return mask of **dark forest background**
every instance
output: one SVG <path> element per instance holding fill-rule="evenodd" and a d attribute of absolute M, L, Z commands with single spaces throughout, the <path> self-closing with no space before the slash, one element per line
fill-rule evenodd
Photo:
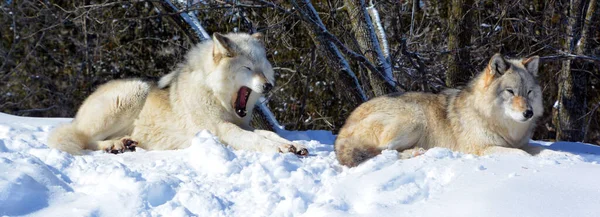
<path fill-rule="evenodd" d="M 493 54 L 499 52 L 508 57 L 525 57 L 536 55 L 542 56 L 539 79 L 543 90 L 545 113 L 539 124 L 533 139 L 583 141 L 600 145 L 600 95 L 598 89 L 600 78 L 600 0 L 518 0 L 514 1 L 456 0 L 413 1 L 405 0 L 327 0 L 319 1 L 297 0 L 290 1 L 252 0 L 173 1 L 163 0 L 98 1 L 82 0 L 0 0 L 0 112 L 26 116 L 51 117 L 72 117 L 81 103 L 98 85 L 113 79 L 138 77 L 155 80 L 170 71 L 192 45 L 203 39 L 190 26 L 189 17 L 194 18 L 210 34 L 217 32 L 260 32 L 264 33 L 269 58 L 276 70 L 277 86 L 268 96 L 268 106 L 280 123 L 290 130 L 322 129 L 337 132 L 350 112 L 359 104 L 373 97 L 396 91 L 416 91 L 437 92 L 448 87 L 459 87 L 482 69 Z"/>

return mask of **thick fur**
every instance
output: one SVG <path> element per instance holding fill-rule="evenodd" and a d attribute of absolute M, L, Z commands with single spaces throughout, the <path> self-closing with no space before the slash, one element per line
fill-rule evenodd
<path fill-rule="evenodd" d="M 102 85 L 84 101 L 72 123 L 60 126 L 51 133 L 48 143 L 52 147 L 74 154 L 81 154 L 84 149 L 105 151 L 116 153 L 134 149 L 134 145 L 150 150 L 180 149 L 188 147 L 197 132 L 206 129 L 216 135 L 225 144 L 234 148 L 267 152 L 292 152 L 302 155 L 308 154 L 306 149 L 285 139 L 270 131 L 256 130 L 249 125 L 253 108 L 261 94 L 267 92 L 274 83 L 274 75 L 272 67 L 266 57 L 264 46 L 260 40 L 260 35 L 234 34 L 221 35 L 216 33 L 212 40 L 201 43 L 190 50 L 185 60 L 172 72 L 161 78 L 157 86 L 149 82 L 138 80 L 115 80 Z M 252 90 L 247 101 L 245 115 L 240 115 L 235 109 L 238 92 L 244 86 Z"/>
<path fill-rule="evenodd" d="M 403 94 L 394 94 L 376 98 L 364 103 L 353 111 L 340 131 L 335 143 L 335 152 L 341 165 L 355 166 L 387 149 L 400 151 L 403 157 L 414 155 L 416 151 L 437 147 L 443 147 L 462 152 L 479 155 L 506 152 L 528 154 L 522 149 L 529 149 L 527 144 L 531 137 L 536 121 L 543 113 L 541 89 L 535 78 L 538 70 L 539 57 L 535 56 L 527 59 L 507 60 L 497 53 L 492 58 L 486 68 L 478 75 L 462 90 L 450 89 L 438 94 L 410 92 Z"/>

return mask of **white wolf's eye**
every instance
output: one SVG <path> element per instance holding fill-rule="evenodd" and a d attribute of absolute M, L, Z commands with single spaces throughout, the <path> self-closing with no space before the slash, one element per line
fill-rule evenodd
<path fill-rule="evenodd" d="M 506 89 L 506 91 L 512 95 L 514 95 L 514 91 L 511 89 Z"/>
<path fill-rule="evenodd" d="M 252 71 L 250 67 L 244 66 L 244 68 L 249 69 L 247 70 Z"/>

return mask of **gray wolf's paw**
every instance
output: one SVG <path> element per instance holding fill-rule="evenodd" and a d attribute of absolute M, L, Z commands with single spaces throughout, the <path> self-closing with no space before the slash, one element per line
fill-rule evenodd
<path fill-rule="evenodd" d="M 123 153 L 126 151 L 130 151 L 135 152 L 138 142 L 133 140 L 129 137 L 125 137 L 119 140 L 115 140 L 108 147 L 104 149 L 106 152 L 116 154 Z"/>
<path fill-rule="evenodd" d="M 399 159 L 408 159 L 416 157 L 424 154 L 427 150 L 424 149 L 419 147 L 415 147 L 417 148 L 413 148 L 405 150 L 399 153 Z"/>
<path fill-rule="evenodd" d="M 514 148 L 510 148 L 497 146 L 491 146 L 493 147 L 489 147 L 483 151 L 483 154 L 486 155 L 504 155 L 509 154 L 507 155 L 527 156 L 531 156 L 530 154 L 525 151 L 521 149 Z"/>
<path fill-rule="evenodd" d="M 293 153 L 300 156 L 306 156 L 308 155 L 308 151 L 304 146 L 297 144 L 292 145 L 290 144 L 285 144 L 278 147 L 280 153 Z"/>

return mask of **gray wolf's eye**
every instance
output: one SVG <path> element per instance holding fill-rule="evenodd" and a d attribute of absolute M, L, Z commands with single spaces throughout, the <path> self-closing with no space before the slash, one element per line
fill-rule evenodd
<path fill-rule="evenodd" d="M 532 93 L 532 90 L 528 90 L 528 95 Z"/>
<path fill-rule="evenodd" d="M 512 95 L 514 95 L 514 91 L 511 89 L 506 89 L 506 91 Z"/>

